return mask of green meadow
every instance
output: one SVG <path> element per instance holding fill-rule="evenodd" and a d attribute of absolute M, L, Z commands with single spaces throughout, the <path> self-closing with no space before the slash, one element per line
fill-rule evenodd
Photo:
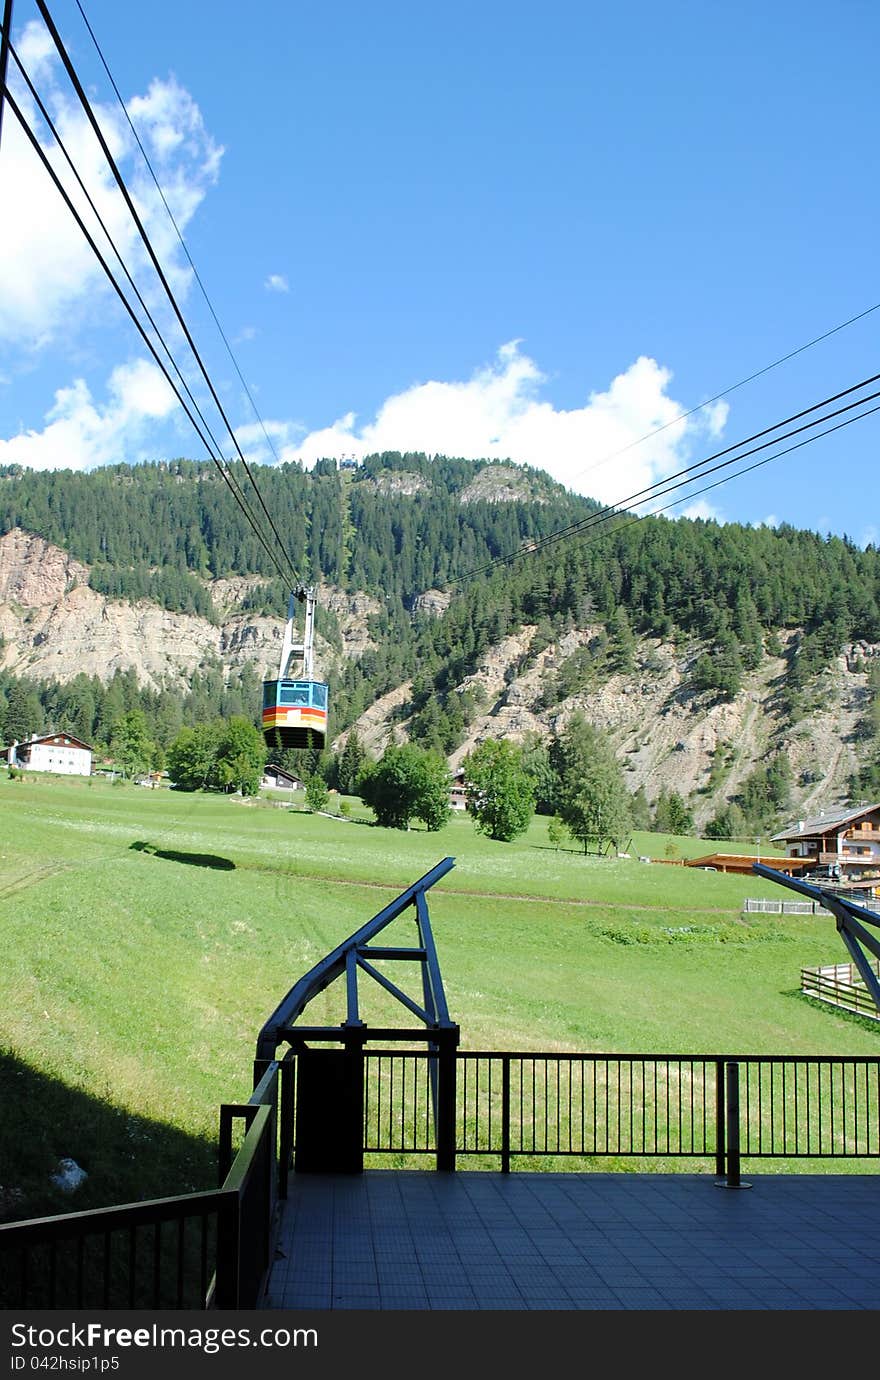
<path fill-rule="evenodd" d="M 0 1067 L 4 1112 L 0 1134 L 0 1217 L 68 1209 L 70 1202 L 45 1185 L 59 1157 L 70 1156 L 89 1171 L 77 1207 L 212 1185 L 218 1105 L 247 1098 L 257 1031 L 294 982 L 321 957 L 443 858 L 453 856 L 456 865 L 427 896 L 451 1017 L 460 1023 L 464 1050 L 595 1051 L 612 1053 L 877 1055 L 880 1026 L 800 996 L 800 969 L 847 960 L 831 916 L 742 916 L 746 896 L 793 897 L 765 880 L 640 861 L 638 856 L 700 855 L 724 846 L 647 834 L 634 836 L 630 858 L 598 857 L 548 843 L 546 819 L 535 817 L 526 836 L 509 845 L 485 840 L 462 815 L 440 832 L 379 830 L 356 800 L 350 818 L 319 816 L 277 797 L 252 801 L 87 780 L 32 778 L 0 781 L 0 919 L 4 956 L 0 980 Z M 400 1024 L 409 1016 L 364 977 L 363 1018 Z M 338 983 L 315 1000 L 309 1023 L 337 1023 L 344 1014 L 344 993 Z M 388 942 L 414 943 L 417 932 L 410 913 L 385 933 Z M 408 982 L 399 964 L 394 980 Z"/>

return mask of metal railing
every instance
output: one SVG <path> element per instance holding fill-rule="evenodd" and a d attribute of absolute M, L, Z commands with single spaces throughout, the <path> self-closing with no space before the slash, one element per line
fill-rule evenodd
<path fill-rule="evenodd" d="M 220 1110 L 220 1187 L 202 1192 L 0 1225 L 0 1306 L 30 1308 L 130 1308 L 181 1309 L 256 1307 L 272 1257 L 277 1199 L 286 1195 L 288 1150 L 278 1132 L 278 1099 L 280 1090 L 282 1118 L 291 1121 L 293 1066 L 273 1061 L 263 1072 L 247 1104 L 225 1104 Z M 245 1135 L 236 1153 L 232 1149 L 232 1128 L 237 1117 L 245 1121 Z"/>
<path fill-rule="evenodd" d="M 438 1169 L 451 1170 L 459 1157 L 492 1159 L 506 1173 L 517 1163 L 541 1164 L 561 1158 L 590 1161 L 708 1159 L 730 1187 L 740 1186 L 741 1160 L 803 1161 L 880 1159 L 880 1057 L 820 1057 L 479 1052 L 379 1049 L 362 1051 L 359 1063 L 364 1085 L 354 1089 L 364 1113 L 352 1123 L 364 1154 L 431 1157 Z M 0 1226 L 0 1305 L 9 1308 L 258 1308 L 273 1256 L 278 1203 L 286 1194 L 297 1120 L 296 1054 L 258 1062 L 250 1100 L 220 1108 L 219 1187 L 203 1192 Z M 245 1130 L 237 1151 L 232 1143 L 238 1122 Z"/>
<path fill-rule="evenodd" d="M 443 1138 L 432 1110 L 431 1056 L 421 1051 L 377 1050 L 364 1052 L 364 1153 L 376 1155 L 435 1156 L 452 1168 L 457 1157 L 496 1157 L 505 1173 L 514 1159 L 639 1159 L 712 1158 L 717 1174 L 739 1173 L 731 1158 L 802 1160 L 880 1158 L 880 1057 L 712 1056 L 458 1052 L 454 1062 L 454 1125 Z"/>
<path fill-rule="evenodd" d="M 0 1225 L 0 1302 L 4 1308 L 123 1308 L 204 1309 L 215 1268 L 219 1217 L 225 1205 L 217 1190 Z"/>

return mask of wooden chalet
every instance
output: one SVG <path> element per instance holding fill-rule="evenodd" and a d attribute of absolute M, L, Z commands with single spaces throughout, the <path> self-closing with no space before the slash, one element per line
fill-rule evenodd
<path fill-rule="evenodd" d="M 686 866 L 721 872 L 745 874 L 751 873 L 755 862 L 762 861 L 768 866 L 790 875 L 797 875 L 810 866 L 808 860 L 789 857 L 764 856 L 758 860 L 757 856 L 722 853 L 714 853 L 685 860 Z"/>
<path fill-rule="evenodd" d="M 829 877 L 849 883 L 868 882 L 880 877 L 880 801 L 841 811 L 822 812 L 817 816 L 800 820 L 773 836 L 772 842 L 785 845 L 789 859 L 803 859 L 807 864 L 807 871 L 819 877 Z"/>

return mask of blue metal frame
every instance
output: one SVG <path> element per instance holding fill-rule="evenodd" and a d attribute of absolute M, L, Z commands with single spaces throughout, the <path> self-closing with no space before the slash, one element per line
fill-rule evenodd
<path fill-rule="evenodd" d="M 752 870 L 757 874 L 789 888 L 817 902 L 835 916 L 837 930 L 877 1007 L 880 1012 L 880 982 L 870 965 L 865 949 L 880 960 L 880 939 L 864 927 L 866 923 L 880 930 L 880 915 L 832 892 L 795 878 L 759 863 L 755 863 Z"/>
<path fill-rule="evenodd" d="M 448 856 L 331 952 L 296 982 L 262 1027 L 257 1040 L 256 1059 L 274 1060 L 279 1043 L 309 1039 L 350 1041 L 353 1036 L 363 1040 L 369 1031 L 360 1019 L 358 1003 L 358 970 L 366 973 L 423 1023 L 424 1030 L 372 1031 L 373 1036 L 396 1039 L 428 1036 L 430 1046 L 436 1047 L 436 1036 L 443 1032 L 458 1035 L 458 1025 L 450 1020 L 430 922 L 425 892 L 452 869 L 455 859 Z M 295 1027 L 295 1023 L 310 1001 L 341 975 L 346 974 L 347 1016 L 340 1027 Z M 372 965 L 374 959 L 414 961 L 421 965 L 423 1002 L 421 1006 Z M 420 944 L 414 947 L 373 947 L 370 943 L 384 928 L 411 906 L 415 907 Z"/>

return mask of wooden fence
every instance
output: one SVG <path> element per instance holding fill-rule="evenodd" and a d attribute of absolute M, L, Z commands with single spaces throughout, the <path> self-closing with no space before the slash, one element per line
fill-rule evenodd
<path fill-rule="evenodd" d="M 872 996 L 854 965 L 845 963 L 801 969 L 801 990 L 803 994 L 870 1018 L 880 1021 L 880 1014 Z M 873 960 L 869 963 L 873 971 L 880 977 L 880 962 Z"/>

